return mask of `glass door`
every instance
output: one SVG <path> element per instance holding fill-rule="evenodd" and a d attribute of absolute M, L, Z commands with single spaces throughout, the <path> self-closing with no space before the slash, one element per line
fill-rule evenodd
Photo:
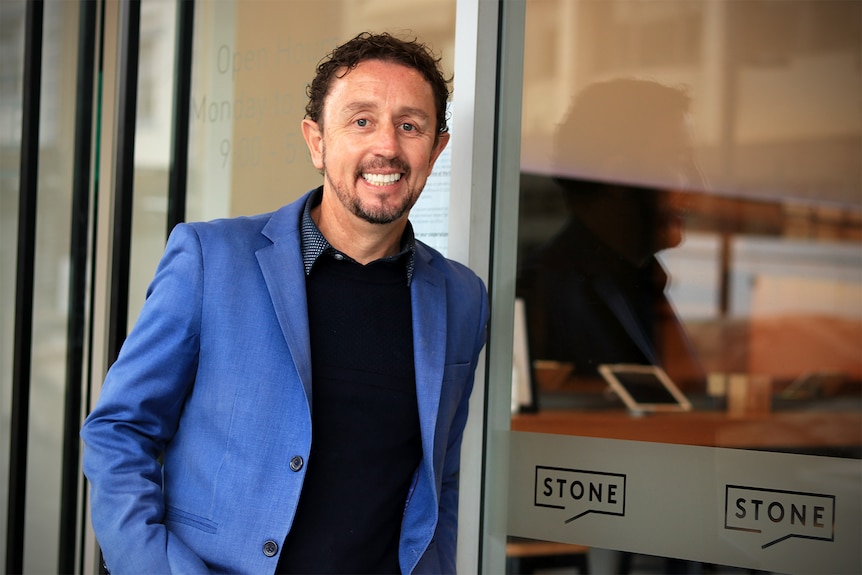
<path fill-rule="evenodd" d="M 783 572 L 854 572 L 860 570 L 860 459 L 862 451 L 862 116 L 859 109 L 862 6 L 858 2 L 604 1 L 527 0 L 525 17 L 512 415 L 509 458 L 508 563 L 510 573 L 563 563 L 596 572 L 666 572 L 673 569 L 736 568 Z"/>
<path fill-rule="evenodd" d="M 44 3 L 12 1 L 0 4 L 0 212 L 0 276 L 0 494 L 0 560 L 8 572 L 46 573 L 74 564 L 74 532 L 71 540 L 62 537 L 60 525 L 75 525 L 77 463 L 67 453 L 76 443 L 65 442 L 64 429 L 78 415 L 70 398 L 81 387 L 67 382 L 76 375 L 74 366 L 81 358 L 73 328 L 81 319 L 77 301 L 71 298 L 74 281 L 81 278 L 81 254 L 73 248 L 77 215 L 86 218 L 86 207 L 81 211 L 80 194 L 87 194 L 87 169 L 79 170 L 75 162 L 81 158 L 75 145 L 81 133 L 78 119 L 85 114 L 90 102 L 81 101 L 75 78 L 86 65 L 87 51 L 79 49 L 81 31 L 90 31 L 79 2 Z"/>

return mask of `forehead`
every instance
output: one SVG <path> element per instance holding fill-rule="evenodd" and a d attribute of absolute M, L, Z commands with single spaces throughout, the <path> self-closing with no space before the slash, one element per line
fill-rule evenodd
<path fill-rule="evenodd" d="M 333 112 L 346 105 L 356 102 L 364 102 L 371 106 L 412 108 L 425 111 L 432 118 L 435 114 L 435 104 L 431 85 L 418 70 L 399 63 L 380 60 L 367 60 L 361 62 L 350 70 L 340 69 L 334 78 L 326 98 L 326 108 L 332 108 Z"/>

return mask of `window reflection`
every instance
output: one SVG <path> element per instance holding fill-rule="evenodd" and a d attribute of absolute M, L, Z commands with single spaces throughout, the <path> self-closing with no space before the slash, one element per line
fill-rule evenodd
<path fill-rule="evenodd" d="M 679 246 L 683 237 L 683 215 L 690 198 L 685 192 L 693 185 L 702 186 L 700 173 L 691 155 L 691 144 L 686 126 L 689 98 L 685 92 L 650 81 L 624 78 L 592 84 L 577 95 L 554 136 L 552 160 L 555 176 L 525 176 L 522 193 L 530 196 L 534 186 L 545 186 L 561 196 L 568 217 L 560 230 L 550 240 L 531 253 L 522 264 L 519 295 L 525 299 L 530 347 L 533 359 L 559 361 L 559 368 L 578 376 L 596 377 L 601 364 L 635 363 L 661 366 L 683 388 L 703 387 L 704 376 L 679 319 L 665 294 L 669 275 L 656 257 L 657 252 Z M 636 184 L 638 177 L 654 181 L 678 182 L 678 186 L 659 189 Z"/>
<path fill-rule="evenodd" d="M 129 322 L 132 326 L 145 300 L 146 289 L 164 247 L 167 218 L 167 195 L 171 142 L 171 129 L 174 52 L 176 29 L 176 4 L 172 2 L 145 3 L 141 5 L 140 43 L 139 47 L 135 145 L 135 172 L 132 227 Z"/>
<path fill-rule="evenodd" d="M 26 572 L 51 572 L 57 569 L 58 523 L 60 500 L 60 466 L 62 459 L 62 433 L 68 305 L 70 215 L 74 150 L 75 82 L 78 33 L 78 4 L 73 2 L 46 3 L 43 21 L 37 213 L 29 409 L 27 436 L 28 442 L 24 567 Z M 0 482 L 0 510 L 7 510 L 12 399 L 13 328 L 15 315 L 18 226 L 18 200 L 20 180 L 23 68 L 26 5 L 22 2 L 3 2 L 0 6 L 0 53 L 0 101 L 0 193 L 3 207 L 0 211 L 2 283 L 0 354 L 3 369 L 0 378 Z M 7 526 L 5 519 L 0 528 L 0 540 L 6 542 Z M 6 561 L 6 544 L 0 546 L 0 560 Z"/>
<path fill-rule="evenodd" d="M 12 394 L 12 369 L 14 344 L 15 304 L 15 272 L 17 261 L 18 212 L 19 206 L 21 126 L 25 4 L 21 1 L 0 2 L 0 242 L 0 269 L 5 271 L 0 278 L 0 363 L 3 367 L 0 377 L 0 475 L 3 479 L 0 491 L 0 517 L 8 517 L 8 483 L 10 458 L 10 437 Z M 5 520 L 0 526 L 0 540 L 5 542 L 7 537 L 7 526 Z M 0 561 L 6 562 L 6 543 L 0 547 Z"/>
<path fill-rule="evenodd" d="M 788 434 L 781 449 L 859 457 L 862 434 L 858 424 L 862 406 L 862 177 L 862 116 L 857 99 L 862 90 L 862 4 L 855 2 L 659 2 L 530 0 L 527 4 L 522 130 L 521 191 L 518 255 L 518 294 L 525 299 L 528 338 L 540 412 L 562 408 L 620 410 L 624 407 L 595 372 L 599 364 L 623 362 L 662 365 L 701 413 L 727 414 L 738 389 L 766 391 L 765 412 L 781 418 L 801 412 L 835 414 L 846 424 L 829 437 L 794 447 Z M 530 418 L 516 416 L 512 428 L 528 430 Z M 703 439 L 711 444 L 728 435 L 717 432 Z M 748 441 L 744 448 L 777 448 Z"/>

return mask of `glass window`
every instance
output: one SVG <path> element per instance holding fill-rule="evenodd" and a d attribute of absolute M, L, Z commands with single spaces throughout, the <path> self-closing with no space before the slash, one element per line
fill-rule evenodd
<path fill-rule="evenodd" d="M 190 127 L 191 133 L 189 176 L 188 220 L 267 212 L 285 204 L 321 183 L 321 177 L 311 164 L 299 127 L 305 112 L 306 86 L 312 80 L 318 62 L 336 45 L 363 31 L 384 31 L 418 37 L 440 55 L 448 77 L 452 75 L 454 52 L 455 0 L 423 0 L 402 5 L 382 0 L 340 0 L 275 2 L 265 1 L 203 1 L 197 6 Z M 290 21 L 302 25 L 284 25 Z"/>
<path fill-rule="evenodd" d="M 176 15 L 177 7 L 175 2 L 142 2 L 141 7 L 135 142 L 134 181 L 128 324 L 131 328 L 144 302 L 146 290 L 164 248 L 167 222 L 168 182 L 170 163 L 174 77 L 174 57 L 176 37 Z"/>
<path fill-rule="evenodd" d="M 402 7 L 380 0 L 339 0 L 279 2 L 206 0 L 196 3 L 188 208 L 187 219 L 207 219 L 273 210 L 320 183 L 320 175 L 312 168 L 298 127 L 304 112 L 305 86 L 312 78 L 318 61 L 338 43 L 366 29 L 418 36 L 440 54 L 450 77 L 454 66 L 455 0 L 421 0 Z M 78 2 L 46 3 L 44 25 L 35 301 L 28 464 L 25 572 L 41 573 L 56 571 L 59 534 L 60 476 L 69 282 L 69 245 L 74 145 Z M 177 6 L 175 2 L 143 2 L 141 8 L 130 285 L 129 326 L 135 321 L 164 245 L 166 231 Z M 0 166 L 0 195 L 2 202 L 2 286 L 0 352 L 4 369 L 0 379 L 0 474 L 8 478 L 17 229 L 25 2 L 12 1 L 0 3 L 0 95 Z M 0 509 L 7 509 L 7 487 L 0 491 Z M 6 521 L 0 524 L 0 540 L 6 541 Z M 111 66 L 117 54 L 108 53 L 104 61 Z M 93 206 L 94 213 L 105 214 L 104 205 Z M 0 543 L 0 561 L 5 561 L 5 547 Z M 105 25 L 117 25 L 110 16 Z"/>
<path fill-rule="evenodd" d="M 707 388 L 707 377 L 738 373 L 767 377 L 775 409 L 798 407 L 783 390 L 800 379 L 827 372 L 845 381 L 829 392 L 857 411 L 862 367 L 862 316 L 857 302 L 862 301 L 862 152 L 862 117 L 855 97 L 859 92 L 860 4 L 853 2 L 814 3 L 561 2 L 534 0 L 527 4 L 522 137 L 522 181 L 519 232 L 519 295 L 525 299 L 529 346 L 540 405 L 620 404 L 607 394 L 597 366 L 612 363 L 650 363 L 662 366 L 677 385 L 705 407 L 720 408 L 726 400 L 719 387 Z M 756 346 L 759 336 L 781 330 L 787 345 Z M 787 362 L 795 346 L 808 351 Z M 768 20 L 771 25 L 763 34 L 758 24 Z M 609 33 L 595 34 L 597 24 Z"/>
<path fill-rule="evenodd" d="M 18 205 L 20 178 L 20 157 L 21 135 L 25 2 L 20 0 L 0 3 L 0 111 L 0 200 L 0 269 L 5 270 L 0 279 L 0 363 L 3 367 L 0 377 L 0 477 L 9 478 L 11 410 L 12 406 L 12 365 L 13 361 L 16 288 L 15 271 L 17 263 Z M 5 479 L 0 494 L 0 516 L 8 517 L 8 488 Z M 0 527 L 0 539 L 6 540 L 7 528 L 5 520 Z M 0 549 L 0 560 L 5 565 L 5 543 Z"/>
<path fill-rule="evenodd" d="M 533 395 L 512 419 L 512 430 L 849 458 L 862 458 L 862 173 L 862 113 L 859 106 L 862 5 L 858 2 L 532 1 L 526 3 L 517 294 L 523 303 Z M 688 402 L 689 413 L 647 415 L 655 406 L 632 406 L 606 366 L 620 364 L 659 367 Z"/>
<path fill-rule="evenodd" d="M 63 440 L 62 431 L 66 360 L 72 181 L 74 153 L 75 105 L 75 86 L 77 67 L 78 3 L 65 2 L 45 4 L 43 24 L 36 243 L 34 279 L 31 372 L 30 382 L 24 568 L 26 573 L 51 572 L 57 569 L 57 549 L 59 540 L 60 474 Z M 2 335 L 0 344 L 4 368 L 0 378 L 0 472 L 8 478 L 13 343 L 12 338 L 15 314 L 17 223 L 20 168 L 25 17 L 25 2 L 4 2 L 0 8 L 3 63 L 0 78 L 2 98 L 0 140 L 2 151 L 0 185 L 2 196 L 2 305 Z M 0 507 L 6 509 L 8 486 L 4 479 Z M 0 528 L 0 535 L 5 543 L 7 526 L 5 520 Z"/>

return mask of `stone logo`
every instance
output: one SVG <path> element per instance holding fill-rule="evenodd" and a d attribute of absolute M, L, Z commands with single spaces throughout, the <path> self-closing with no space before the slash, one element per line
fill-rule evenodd
<path fill-rule="evenodd" d="M 725 529 L 741 531 L 763 535 L 762 549 L 794 537 L 813 540 L 834 541 L 834 534 L 836 499 L 834 495 L 799 492 L 734 485 L 725 485 Z"/>
<path fill-rule="evenodd" d="M 625 506 L 626 476 L 622 474 L 554 467 L 536 466 L 535 471 L 534 498 L 534 506 L 565 510 L 570 516 L 564 523 L 569 523 L 590 513 L 625 516 Z"/>

